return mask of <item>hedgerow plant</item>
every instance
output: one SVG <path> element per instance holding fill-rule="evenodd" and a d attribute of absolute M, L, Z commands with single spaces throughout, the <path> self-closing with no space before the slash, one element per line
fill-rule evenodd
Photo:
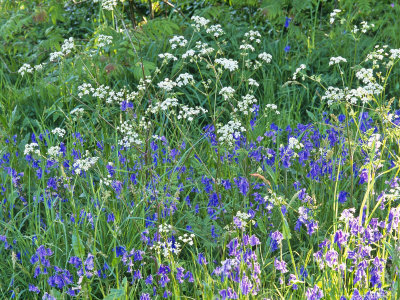
<path fill-rule="evenodd" d="M 400 50 L 377 45 L 359 61 L 354 57 L 333 56 L 327 62 L 329 75 L 313 73 L 308 63 L 297 64 L 284 86 L 300 94 L 303 88 L 320 90 L 321 115 L 305 124 L 286 119 L 290 113 L 268 93 L 281 62 L 264 42 L 262 33 L 255 28 L 247 28 L 241 35 L 229 36 L 226 28 L 196 14 L 187 21 L 181 34 L 171 36 L 158 54 L 156 63 L 141 59 L 136 38 L 119 14 L 117 1 L 100 1 L 99 6 L 121 28 L 98 32 L 88 41 L 69 37 L 44 60 L 34 64 L 25 62 L 18 68 L 20 84 L 35 87 L 42 79 L 56 74 L 61 84 L 63 97 L 57 109 L 59 117 L 50 122 L 38 120 L 28 136 L 8 135 L 3 127 L 1 155 L 1 219 L 0 252 L 5 259 L 0 262 L 0 290 L 4 298 L 65 299 L 69 298 L 142 299 L 174 298 L 239 299 L 397 299 L 400 292 L 398 280 L 399 256 L 399 164 L 397 155 L 400 117 L 390 86 L 390 79 L 400 58 Z M 121 85 L 97 73 L 97 63 L 130 51 L 135 58 L 137 84 Z M 342 11 L 333 10 L 328 21 L 333 31 L 349 27 L 348 37 L 354 40 L 354 49 L 373 24 L 351 20 L 336 22 Z M 113 73 L 116 67 L 110 62 L 105 72 Z M 290 55 L 290 48 L 285 47 L 279 57 Z"/>

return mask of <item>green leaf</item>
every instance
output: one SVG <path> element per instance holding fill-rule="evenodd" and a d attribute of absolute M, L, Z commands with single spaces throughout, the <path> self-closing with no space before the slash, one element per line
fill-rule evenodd
<path fill-rule="evenodd" d="M 106 300 L 111 300 L 124 299 L 125 295 L 125 293 L 124 289 L 111 289 L 109 294 L 103 299 Z"/>
<path fill-rule="evenodd" d="M 83 244 L 78 234 L 73 234 L 72 237 L 72 245 L 74 252 L 75 256 L 77 256 L 81 258 L 84 257 L 85 253 Z"/>
<path fill-rule="evenodd" d="M 288 240 L 291 239 L 291 235 L 290 230 L 288 223 L 286 219 L 283 215 L 282 213 L 283 224 L 282 225 L 282 232 L 284 239 Z"/>

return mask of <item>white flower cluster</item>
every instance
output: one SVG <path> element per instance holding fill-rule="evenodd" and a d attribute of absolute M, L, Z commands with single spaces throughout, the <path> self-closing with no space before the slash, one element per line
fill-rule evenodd
<path fill-rule="evenodd" d="M 84 158 L 80 159 L 77 160 L 73 165 L 74 170 L 75 174 L 76 174 L 80 175 L 82 171 L 87 171 L 96 164 L 99 158 L 100 157 L 91 157 L 89 152 L 87 149 Z"/>
<path fill-rule="evenodd" d="M 369 24 L 367 23 L 369 22 L 363 21 L 359 24 L 361 24 L 361 30 L 364 34 L 365 33 L 372 28 L 376 27 L 375 26 L 373 23 Z"/>
<path fill-rule="evenodd" d="M 346 63 L 347 61 L 346 59 L 340 56 L 336 57 L 331 57 L 330 59 L 329 66 L 331 66 L 335 64 L 338 64 L 342 62 Z"/>
<path fill-rule="evenodd" d="M 400 49 L 392 49 L 389 51 L 391 55 L 390 54 L 390 59 L 393 60 L 400 59 Z"/>
<path fill-rule="evenodd" d="M 228 99 L 232 98 L 235 92 L 235 90 L 231 87 L 224 87 L 220 90 L 219 94 L 223 96 L 224 100 L 228 100 Z"/>
<path fill-rule="evenodd" d="M 259 54 L 258 57 L 260 59 L 266 63 L 270 63 L 272 60 L 272 55 L 265 52 L 263 52 Z"/>
<path fill-rule="evenodd" d="M 374 24 L 370 24 L 369 26 L 368 22 L 364 21 L 363 21 L 359 24 L 361 24 L 361 32 L 364 33 L 365 33 L 372 28 L 376 26 Z M 357 25 L 354 25 L 354 26 L 351 32 L 354 34 L 358 33 L 360 29 L 359 29 Z"/>
<path fill-rule="evenodd" d="M 249 78 L 248 81 L 249 86 L 252 86 L 259 87 L 259 83 L 255 80 L 251 78 Z"/>
<path fill-rule="evenodd" d="M 211 54 L 215 49 L 211 47 L 209 47 L 207 43 L 202 43 L 201 41 L 197 41 L 195 47 L 198 51 L 198 57 L 199 57 Z"/>
<path fill-rule="evenodd" d="M 288 144 L 288 148 L 291 149 L 297 149 L 299 150 L 303 148 L 305 146 L 294 137 L 289 137 Z"/>
<path fill-rule="evenodd" d="M 337 103 L 343 100 L 345 100 L 351 104 L 356 104 L 360 100 L 364 104 L 371 100 L 374 94 L 380 94 L 384 88 L 382 86 L 376 83 L 370 82 L 366 86 L 362 87 L 358 87 L 357 89 L 350 89 L 346 88 L 343 90 L 339 88 L 330 86 L 325 92 L 325 95 L 320 98 L 324 101 L 327 101 L 328 105 L 332 105 L 333 103 Z"/>
<path fill-rule="evenodd" d="M 305 69 L 306 69 L 306 65 L 305 64 L 301 64 L 295 71 L 293 74 L 292 79 L 294 80 L 298 79 L 297 78 L 298 73 Z M 304 74 L 302 78 L 304 81 Z"/>
<path fill-rule="evenodd" d="M 158 227 L 158 232 L 161 234 L 165 233 L 166 234 L 167 234 L 173 231 L 173 226 L 169 224 L 160 224 Z"/>
<path fill-rule="evenodd" d="M 173 91 L 171 90 L 177 85 L 176 82 L 172 81 L 168 78 L 165 78 L 165 79 L 157 84 L 157 86 L 161 89 L 162 89 L 167 92 Z"/>
<path fill-rule="evenodd" d="M 111 177 L 108 173 L 107 178 L 100 178 L 100 186 L 104 185 L 108 187 L 111 186 L 112 182 Z"/>
<path fill-rule="evenodd" d="M 51 158 L 55 158 L 59 156 L 60 154 L 61 148 L 58 146 L 53 146 L 48 149 L 48 154 Z"/>
<path fill-rule="evenodd" d="M 112 44 L 113 38 L 114 37 L 100 34 L 98 37 L 97 42 L 98 47 L 104 47 L 108 45 Z"/>
<path fill-rule="evenodd" d="M 24 77 L 25 73 L 33 73 L 34 69 L 32 68 L 30 64 L 24 63 L 26 64 L 24 64 L 19 68 L 18 72 L 22 77 L 23 75 Z"/>
<path fill-rule="evenodd" d="M 102 8 L 105 10 L 112 11 L 117 6 L 118 2 L 118 0 L 93 0 L 94 4 L 95 3 L 101 2 L 102 4 Z"/>
<path fill-rule="evenodd" d="M 249 30 L 251 31 L 247 32 L 246 32 L 244 36 L 250 41 L 253 41 L 257 43 L 258 44 L 262 41 L 260 40 L 261 34 L 257 31 Z"/>
<path fill-rule="evenodd" d="M 79 119 L 84 113 L 84 109 L 82 108 L 76 107 L 78 108 L 74 108 L 70 113 L 70 115 L 74 116 L 73 119 L 75 121 L 76 121 L 78 117 Z"/>
<path fill-rule="evenodd" d="M 371 82 L 375 81 L 373 74 L 373 69 L 369 69 L 361 68 L 360 70 L 356 72 L 356 77 L 365 84 L 369 84 Z"/>
<path fill-rule="evenodd" d="M 265 109 L 267 110 L 269 109 L 273 111 L 277 114 L 279 115 L 281 113 L 276 109 L 278 109 L 277 105 L 273 104 L 266 104 Z"/>
<path fill-rule="evenodd" d="M 207 24 L 210 22 L 209 20 L 199 16 L 192 16 L 191 20 L 194 21 L 194 24 L 191 25 L 198 31 L 200 31 L 201 27 L 203 27 L 207 28 Z"/>
<path fill-rule="evenodd" d="M 255 70 L 259 69 L 262 65 L 262 62 L 258 61 L 260 60 L 255 60 L 253 61 L 249 59 L 246 59 L 245 61 L 245 65 L 248 69 Z"/>
<path fill-rule="evenodd" d="M 194 57 L 195 55 L 195 50 L 191 49 L 190 49 L 186 51 L 182 56 L 183 59 L 190 58 Z"/>
<path fill-rule="evenodd" d="M 176 84 L 179 88 L 180 87 L 190 84 L 194 84 L 194 79 L 192 75 L 188 73 L 183 73 L 178 76 L 176 80 Z"/>
<path fill-rule="evenodd" d="M 368 148 L 369 148 L 376 151 L 380 148 L 382 144 L 381 141 L 381 135 L 379 134 L 372 134 L 369 138 L 367 144 Z"/>
<path fill-rule="evenodd" d="M 330 24 L 333 24 L 337 15 L 338 14 L 342 11 L 339 9 L 334 9 L 330 14 Z"/>
<path fill-rule="evenodd" d="M 221 25 L 219 24 L 215 24 L 217 25 L 212 25 L 208 28 L 206 29 L 206 33 L 210 33 L 213 34 L 214 37 L 218 37 L 224 34 L 224 30 L 223 32 Z"/>
<path fill-rule="evenodd" d="M 272 190 L 268 189 L 267 192 L 268 193 L 264 196 L 264 200 L 265 202 L 269 202 L 274 205 L 280 205 L 280 204 L 285 202 L 285 201 L 284 197 L 280 196 L 279 196 Z M 273 206 L 272 205 L 268 205 L 267 208 L 269 210 L 273 208 Z"/>
<path fill-rule="evenodd" d="M 118 144 L 124 147 L 128 148 L 132 146 L 133 145 L 139 145 L 143 142 L 139 139 L 139 135 L 134 131 L 133 125 L 128 122 L 129 121 L 123 121 L 125 122 L 121 122 L 120 126 L 117 127 L 117 131 L 118 129 L 123 135 L 122 139 L 118 142 Z"/>
<path fill-rule="evenodd" d="M 218 64 L 222 65 L 225 69 L 230 70 L 231 72 L 238 69 L 238 62 L 234 60 L 230 59 L 223 58 L 219 58 L 215 60 L 215 63 Z"/>
<path fill-rule="evenodd" d="M 218 139 L 221 144 L 226 144 L 230 146 L 233 146 L 234 141 L 240 137 L 241 133 L 246 132 L 246 130 L 239 121 L 235 121 L 231 120 L 226 124 L 222 126 L 217 130 L 218 138 Z"/>
<path fill-rule="evenodd" d="M 179 119 L 183 119 L 189 121 L 193 121 L 194 118 L 193 117 L 198 115 L 201 113 L 205 114 L 206 112 L 207 114 L 207 110 L 203 108 L 198 106 L 194 108 L 183 105 L 180 110 L 177 118 Z"/>
<path fill-rule="evenodd" d="M 183 235 L 179 236 L 178 235 L 178 240 L 182 241 L 182 242 L 191 246 L 193 245 L 193 239 L 195 236 L 193 233 L 189 235 L 189 234 L 186 233 L 182 236 Z"/>
<path fill-rule="evenodd" d="M 159 54 L 158 57 L 164 59 L 163 63 L 166 62 L 173 60 L 171 61 L 177 61 L 177 57 L 176 57 L 173 55 L 169 53 L 162 53 L 164 54 Z"/>
<path fill-rule="evenodd" d="M 40 155 L 40 151 L 41 150 L 37 149 L 38 145 L 37 143 L 29 143 L 31 144 L 26 144 L 25 147 L 24 151 L 24 155 L 28 155 L 32 153 L 34 153 L 38 155 Z"/>
<path fill-rule="evenodd" d="M 253 104 L 255 104 L 257 103 L 257 99 L 253 96 L 255 95 L 247 94 L 244 96 L 242 96 L 242 101 L 239 101 L 238 104 L 238 109 L 236 108 L 235 107 L 234 112 L 240 111 L 241 112 L 245 115 L 248 115 L 249 113 L 254 111 Z"/>
<path fill-rule="evenodd" d="M 324 96 L 321 97 L 322 101 L 327 101 L 327 102 L 330 107 L 333 103 L 337 103 L 339 102 L 343 99 L 345 95 L 342 89 L 335 87 L 329 86 L 327 90 L 325 92 Z"/>
<path fill-rule="evenodd" d="M 246 51 L 249 50 L 252 52 L 256 51 L 255 50 L 255 48 L 250 44 L 245 43 L 241 45 L 240 45 L 239 49 L 242 50 L 243 50 L 245 51 L 240 54 L 244 55 L 247 55 Z"/>
<path fill-rule="evenodd" d="M 236 214 L 236 218 L 233 218 L 237 220 L 235 220 L 228 225 L 227 225 L 223 228 L 226 230 L 232 231 L 230 230 L 235 230 L 238 228 L 244 231 L 246 227 L 249 222 L 248 220 L 251 218 L 251 215 L 238 211 Z M 254 225 L 255 223 L 255 221 L 254 220 L 250 220 L 250 223 Z"/>
<path fill-rule="evenodd" d="M 117 92 L 113 91 L 109 86 L 102 85 L 94 89 L 90 83 L 84 83 L 78 87 L 78 97 L 81 98 L 86 95 L 89 95 L 93 97 L 97 97 L 101 99 L 105 99 L 107 103 L 111 104 L 112 103 L 116 103 L 120 104 L 124 101 L 132 101 L 138 96 L 138 92 L 134 92 L 130 93 L 124 88 Z M 141 88 L 139 84 L 138 89 Z"/>
<path fill-rule="evenodd" d="M 60 128 L 59 129 L 58 127 L 54 129 L 53 128 L 52 133 L 60 137 L 65 137 L 63 136 L 67 133 L 66 132 L 64 129 Z"/>
<path fill-rule="evenodd" d="M 57 60 L 69 54 L 74 47 L 74 41 L 73 37 L 68 38 L 70 39 L 65 39 L 61 47 L 61 51 L 50 53 L 50 58 L 48 59 L 52 62 Z"/>
<path fill-rule="evenodd" d="M 177 237 L 178 242 L 177 240 L 173 245 L 172 241 L 168 241 L 167 237 L 168 237 L 169 233 L 174 232 L 173 225 L 165 225 L 162 224 L 158 226 L 158 231 L 162 238 L 161 240 L 156 242 L 150 249 L 162 254 L 166 258 L 170 257 L 174 254 L 178 256 L 182 249 L 182 243 L 187 244 L 191 246 L 194 244 L 193 240 L 195 236 L 194 234 L 188 234 L 186 233 Z"/>
<path fill-rule="evenodd" d="M 42 68 L 47 64 L 45 63 L 40 63 L 42 64 L 35 65 L 34 68 L 36 71 L 40 71 L 44 69 Z"/>
<path fill-rule="evenodd" d="M 61 51 L 62 51 L 64 55 L 68 55 L 74 47 L 74 41 L 73 37 L 68 38 L 70 39 L 65 39 L 61 47 Z"/>
<path fill-rule="evenodd" d="M 171 45 L 171 48 L 174 49 L 178 47 L 183 47 L 187 45 L 187 40 L 182 36 L 173 36 L 169 41 Z"/>
<path fill-rule="evenodd" d="M 177 107 L 178 105 L 178 100 L 175 98 L 168 98 L 161 102 L 161 103 L 159 102 L 154 105 L 150 105 L 146 112 L 146 113 L 150 113 L 155 114 L 159 112 L 161 109 L 161 111 L 165 111 L 173 107 Z"/>
<path fill-rule="evenodd" d="M 173 241 L 157 241 L 154 245 L 150 247 L 150 250 L 153 250 L 157 252 L 158 253 L 162 253 L 162 254 L 166 259 L 174 254 L 178 256 L 181 251 L 181 245 L 179 242 L 175 242 L 173 247 L 172 242 Z"/>

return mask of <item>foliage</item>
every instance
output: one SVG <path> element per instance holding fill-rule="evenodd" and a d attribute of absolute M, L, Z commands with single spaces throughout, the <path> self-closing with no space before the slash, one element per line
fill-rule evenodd
<path fill-rule="evenodd" d="M 213 299 L 398 299 L 400 291 L 398 276 L 399 258 L 399 134 L 400 112 L 398 106 L 400 53 L 396 17 L 399 7 L 385 1 L 235 1 L 4 1 L 0 2 L 0 35 L 5 44 L 1 49 L 0 96 L 0 255 L 0 298 L 85 299 L 151 299 L 182 297 Z"/>

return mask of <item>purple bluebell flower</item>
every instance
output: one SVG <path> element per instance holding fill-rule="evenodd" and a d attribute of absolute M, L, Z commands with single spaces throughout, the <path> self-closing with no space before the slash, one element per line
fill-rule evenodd
<path fill-rule="evenodd" d="M 288 272 L 288 271 L 286 267 L 286 262 L 284 260 L 280 261 L 276 258 L 275 257 L 274 265 L 276 270 L 277 270 L 284 274 L 284 273 Z"/>
<path fill-rule="evenodd" d="M 69 263 L 73 265 L 76 269 L 79 269 L 82 265 L 82 260 L 78 257 L 74 256 L 70 258 Z"/>
<path fill-rule="evenodd" d="M 149 294 L 147 293 L 142 293 L 140 297 L 140 300 L 151 300 L 151 298 Z"/>
<path fill-rule="evenodd" d="M 326 255 L 325 256 L 325 260 L 327 265 L 332 268 L 337 265 L 338 261 L 338 252 L 332 249 L 332 250 L 327 251 Z"/>
<path fill-rule="evenodd" d="M 107 217 L 107 223 L 114 222 L 115 221 L 115 217 L 113 213 L 112 212 L 108 214 Z"/>
<path fill-rule="evenodd" d="M 199 253 L 197 262 L 201 265 L 207 265 L 208 263 L 206 259 L 206 258 L 203 253 Z"/>
<path fill-rule="evenodd" d="M 283 239 L 283 234 L 281 232 L 277 231 L 271 233 L 271 243 L 270 241 L 271 250 L 272 252 L 278 249 L 278 247 Z"/>
<path fill-rule="evenodd" d="M 249 183 L 245 177 L 238 177 L 240 178 L 235 178 L 234 181 L 238 187 L 241 194 L 245 196 L 247 195 L 249 188 Z"/>
<path fill-rule="evenodd" d="M 348 195 L 349 197 L 349 193 L 345 191 L 340 191 L 338 197 L 338 201 L 341 203 L 345 203 L 347 200 Z"/>
<path fill-rule="evenodd" d="M 29 291 L 34 292 L 38 294 L 40 293 L 40 289 L 34 285 L 30 284 L 29 285 Z"/>
<path fill-rule="evenodd" d="M 316 285 L 315 284 L 314 288 L 308 288 L 306 292 L 306 294 L 307 300 L 318 300 L 323 298 L 324 296 L 324 295 L 321 289 Z"/>
<path fill-rule="evenodd" d="M 288 28 L 291 20 L 291 18 L 287 17 L 286 16 L 285 23 L 284 27 L 287 28 Z"/>
<path fill-rule="evenodd" d="M 359 183 L 360 185 L 366 182 L 368 182 L 368 170 L 364 169 L 363 169 L 360 174 L 360 178 Z"/>

